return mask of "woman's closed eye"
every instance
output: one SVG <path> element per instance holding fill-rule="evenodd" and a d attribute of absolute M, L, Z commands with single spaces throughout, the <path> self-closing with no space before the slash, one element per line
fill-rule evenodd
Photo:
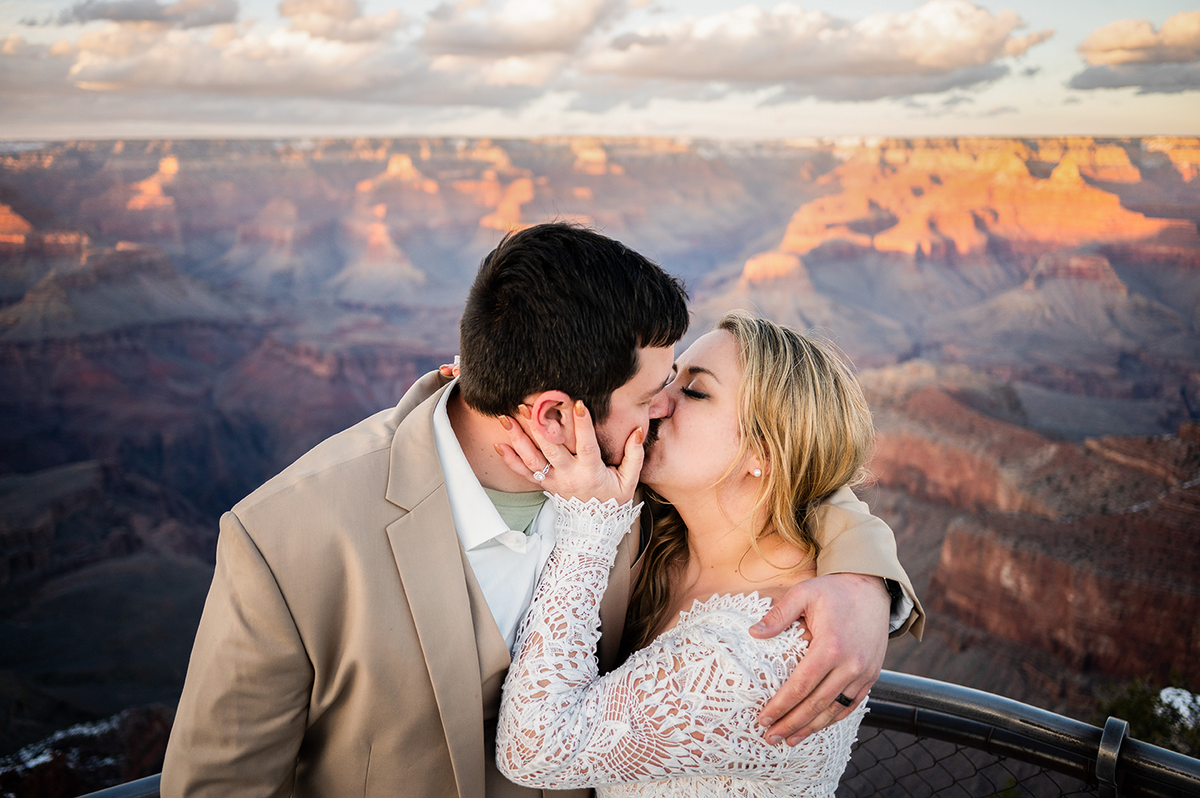
<path fill-rule="evenodd" d="M 710 398 L 708 394 L 701 392 L 689 387 L 681 388 L 681 393 L 690 398 L 695 399 L 705 399 Z"/>

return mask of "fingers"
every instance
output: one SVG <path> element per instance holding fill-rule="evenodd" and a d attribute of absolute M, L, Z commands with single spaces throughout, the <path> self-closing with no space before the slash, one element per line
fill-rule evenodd
<path fill-rule="evenodd" d="M 785 739 L 788 745 L 795 746 L 808 736 L 850 715 L 866 697 L 877 676 L 865 678 L 861 675 L 847 681 L 847 670 L 840 669 L 828 674 L 815 689 L 810 691 L 805 699 L 789 712 L 771 724 L 766 733 L 767 740 L 777 742 Z M 844 696 L 849 705 L 844 704 L 838 700 L 840 696 Z M 769 703 L 764 715 L 772 710 Z M 791 693 L 789 700 L 796 697 Z"/>
<path fill-rule="evenodd" d="M 510 445 L 499 444 L 495 444 L 494 449 L 500 455 L 504 462 L 514 473 L 524 476 L 532 483 L 536 483 L 532 476 L 535 471 L 529 467 Z"/>
<path fill-rule="evenodd" d="M 644 428 L 638 427 L 630 435 L 626 442 L 622 461 L 617 470 L 618 481 L 622 488 L 623 501 L 632 498 L 639 478 L 645 455 L 643 444 L 646 436 Z"/>
<path fill-rule="evenodd" d="M 640 427 L 631 432 L 626 441 L 621 463 L 614 469 L 605 463 L 602 450 L 599 444 L 590 412 L 582 401 L 577 400 L 573 407 L 576 447 L 576 459 L 582 472 L 589 474 L 595 483 L 611 486 L 612 496 L 622 503 L 633 498 L 644 457 L 643 443 L 645 439 L 644 429 Z"/>
<path fill-rule="evenodd" d="M 594 498 L 603 501 L 614 498 L 622 503 L 630 500 L 634 495 L 644 458 L 645 429 L 640 427 L 632 432 L 626 441 L 621 463 L 617 468 L 606 465 L 590 413 L 582 401 L 574 401 L 566 410 L 574 430 L 575 453 L 565 445 L 546 439 L 535 423 L 522 424 L 509 416 L 500 416 L 500 422 L 507 432 L 508 444 L 496 444 L 495 449 L 508 468 L 530 480 L 538 487 L 565 497 L 577 497 L 583 500 Z M 521 404 L 518 408 L 521 417 L 530 422 L 532 415 L 529 407 Z"/>
<path fill-rule="evenodd" d="M 496 444 L 494 448 L 501 457 L 507 467 L 515 473 L 524 477 L 536 487 L 554 491 L 555 487 L 552 480 L 547 480 L 547 474 L 543 473 L 552 456 L 539 447 L 526 431 L 510 417 L 500 416 L 500 423 L 506 430 L 509 440 L 508 444 Z M 542 474 L 542 479 L 537 479 L 536 474 Z M 554 445 L 547 442 L 548 447 L 553 448 Z M 531 431 L 535 436 L 536 431 Z"/>
<path fill-rule="evenodd" d="M 750 634 L 754 637 L 762 639 L 773 637 L 788 628 L 795 622 L 807 615 L 810 599 L 809 582 L 801 582 L 790 589 L 782 599 L 778 600 L 761 620 L 750 628 Z"/>
<path fill-rule="evenodd" d="M 786 737 L 809 723 L 826 705 L 817 706 L 815 702 L 804 705 L 814 698 L 814 691 L 830 670 L 830 666 L 820 661 L 820 650 L 815 654 L 810 649 L 783 686 L 768 702 L 759 714 L 759 723 L 768 728 L 768 737 Z"/>
<path fill-rule="evenodd" d="M 576 454 L 581 464 L 593 468 L 604 468 L 603 459 L 591 415 L 582 400 L 575 400 L 572 410 L 574 420 Z"/>
<path fill-rule="evenodd" d="M 817 577 L 794 586 L 750 632 L 757 637 L 772 636 L 803 615 L 812 639 L 800 664 L 777 694 L 771 698 L 760 714 L 760 723 L 768 727 L 767 740 L 786 739 L 790 745 L 848 715 L 864 698 L 878 677 L 886 654 L 889 606 L 876 583 L 880 579 L 854 574 L 835 574 Z M 849 708 L 837 702 L 839 694 L 850 700 Z"/>
<path fill-rule="evenodd" d="M 550 460 L 545 449 L 536 438 L 536 430 L 527 430 L 510 418 L 502 415 L 501 423 L 506 429 L 510 445 L 529 471 L 539 471 Z"/>

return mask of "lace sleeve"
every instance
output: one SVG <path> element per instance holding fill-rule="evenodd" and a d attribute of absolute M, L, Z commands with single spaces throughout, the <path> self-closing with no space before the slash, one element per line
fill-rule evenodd
<path fill-rule="evenodd" d="M 572 528 L 582 520 L 570 511 L 560 514 L 560 536 L 518 638 L 516 657 L 506 680 L 497 736 L 497 766 L 517 784 L 550 789 L 608 785 L 681 776 L 732 776 L 767 778 L 785 774 L 790 783 L 835 783 L 848 758 L 858 722 L 836 724 L 797 748 L 767 745 L 757 721 L 757 710 L 784 681 L 795 665 L 805 644 L 797 628 L 767 641 L 752 640 L 747 631 L 761 606 L 739 611 L 731 596 L 706 613 L 702 624 L 681 623 L 603 678 L 599 678 L 594 648 L 599 637 L 599 605 L 614 558 L 593 549 L 591 540 L 580 547 Z"/>

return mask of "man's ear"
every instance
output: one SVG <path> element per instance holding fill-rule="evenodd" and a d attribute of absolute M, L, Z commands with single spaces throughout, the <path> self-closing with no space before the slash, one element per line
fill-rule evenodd
<path fill-rule="evenodd" d="M 576 451 L 573 407 L 575 401 L 563 391 L 545 391 L 527 398 L 526 404 L 530 409 L 531 416 L 527 421 L 542 437 L 554 443 L 565 446 L 573 452 Z"/>

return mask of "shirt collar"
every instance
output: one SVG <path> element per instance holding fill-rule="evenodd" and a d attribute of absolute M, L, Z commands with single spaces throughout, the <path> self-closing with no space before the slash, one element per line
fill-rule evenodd
<path fill-rule="evenodd" d="M 518 530 L 514 536 L 484 491 L 465 456 L 448 417 L 447 406 L 452 393 L 457 390 L 457 377 L 441 395 L 433 415 L 433 428 L 435 443 L 444 474 L 447 493 L 457 535 L 465 550 L 469 551 L 495 540 L 509 548 L 525 550 L 525 535 Z"/>

